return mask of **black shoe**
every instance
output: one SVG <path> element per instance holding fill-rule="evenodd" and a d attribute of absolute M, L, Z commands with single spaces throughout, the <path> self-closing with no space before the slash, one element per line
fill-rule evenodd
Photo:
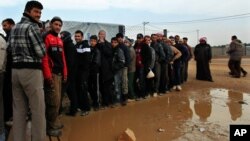
<path fill-rule="evenodd" d="M 243 77 L 246 77 L 247 73 L 248 72 L 243 72 Z"/>
<path fill-rule="evenodd" d="M 98 111 L 100 109 L 99 106 L 97 106 L 93 108 L 95 110 L 93 111 Z"/>
<path fill-rule="evenodd" d="M 62 131 L 58 129 L 47 129 L 47 135 L 49 136 L 58 137 L 62 135 Z"/>
<path fill-rule="evenodd" d="M 122 106 L 126 106 L 127 104 L 127 100 L 123 101 L 121 103 Z"/>
<path fill-rule="evenodd" d="M 76 116 L 76 112 L 69 112 L 65 114 L 68 116 L 74 116 L 72 117 Z"/>

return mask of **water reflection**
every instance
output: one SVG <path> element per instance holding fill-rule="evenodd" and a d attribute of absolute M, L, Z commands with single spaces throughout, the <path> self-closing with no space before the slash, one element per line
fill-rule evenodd
<path fill-rule="evenodd" d="M 231 113 L 231 118 L 233 121 L 237 120 L 238 117 L 239 119 L 242 115 L 242 104 L 239 103 L 242 101 L 243 101 L 243 94 L 241 93 L 236 93 L 232 91 L 228 91 L 228 100 L 227 104 L 229 109 L 230 115 Z"/>
<path fill-rule="evenodd" d="M 209 93 L 207 93 L 203 95 L 195 100 L 194 107 L 195 113 L 199 116 L 200 120 L 200 121 L 205 122 L 206 122 L 208 117 L 210 116 L 212 111 L 211 96 Z"/>
<path fill-rule="evenodd" d="M 247 119 L 249 119 L 245 117 L 248 116 L 250 114 L 249 107 L 250 109 L 249 105 L 246 104 L 249 103 L 250 103 L 250 94 L 238 92 L 230 90 L 224 89 L 211 89 L 209 93 L 211 97 L 212 101 L 212 106 L 211 121 L 220 121 L 224 122 L 237 121 L 242 121 L 242 118 Z M 205 109 L 208 110 L 209 108 Z M 211 105 L 206 105 L 209 106 Z"/>

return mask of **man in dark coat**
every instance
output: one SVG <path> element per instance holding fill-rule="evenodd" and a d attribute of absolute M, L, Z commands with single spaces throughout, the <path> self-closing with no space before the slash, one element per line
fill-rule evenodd
<path fill-rule="evenodd" d="M 99 31 L 98 36 L 99 38 L 97 46 L 101 53 L 101 57 L 100 76 L 100 84 L 101 98 L 102 104 L 101 102 L 102 108 L 115 104 L 114 103 L 114 84 L 113 86 L 114 79 L 114 75 L 112 71 L 112 67 L 113 51 L 110 43 L 105 39 L 106 35 L 106 33 L 104 30 L 100 30 L 102 31 Z"/>
<path fill-rule="evenodd" d="M 62 31 L 60 34 L 63 41 L 64 47 L 65 57 L 67 66 L 68 74 L 68 79 L 66 83 L 64 83 L 62 90 L 62 94 L 64 94 L 66 92 L 70 100 L 70 111 L 66 114 L 74 117 L 77 111 L 77 100 L 76 85 L 76 81 L 77 63 L 77 57 L 76 59 L 77 54 L 76 49 L 71 38 L 71 34 L 67 31 Z"/>
<path fill-rule="evenodd" d="M 204 80 L 213 82 L 210 70 L 209 64 L 211 60 L 212 56 L 211 48 L 209 44 L 207 44 L 207 39 L 208 38 L 204 37 L 199 40 L 201 42 L 195 47 L 194 52 L 194 54 L 196 62 L 197 71 L 196 75 L 196 79 L 200 80 Z"/>

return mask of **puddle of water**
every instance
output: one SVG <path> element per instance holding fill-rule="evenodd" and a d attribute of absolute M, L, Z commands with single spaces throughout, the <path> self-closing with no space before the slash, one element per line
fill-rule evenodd
<path fill-rule="evenodd" d="M 152 98 L 142 101 L 131 103 L 124 107 L 121 107 L 94 112 L 85 117 L 77 116 L 72 118 L 66 116 L 61 119 L 65 125 L 63 132 L 63 138 L 67 141 L 73 141 L 81 139 L 88 140 L 100 140 L 115 141 L 120 134 L 126 129 L 129 128 L 133 130 L 137 139 L 137 140 L 150 141 L 163 141 L 176 139 L 177 140 L 219 140 L 224 141 L 228 140 L 229 133 L 229 125 L 232 124 L 241 124 L 239 123 L 250 124 L 249 114 L 250 116 L 250 94 L 236 92 L 224 89 L 213 89 L 209 90 L 205 90 L 192 92 L 188 91 L 191 95 L 184 92 L 180 94 L 172 93 L 162 97 Z M 165 132 L 158 132 L 159 129 L 164 129 Z"/>

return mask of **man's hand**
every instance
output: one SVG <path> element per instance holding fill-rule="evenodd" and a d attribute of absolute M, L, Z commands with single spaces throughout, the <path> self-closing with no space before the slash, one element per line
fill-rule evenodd
<path fill-rule="evenodd" d="M 66 83 L 67 81 L 67 77 L 63 77 L 63 83 Z"/>

